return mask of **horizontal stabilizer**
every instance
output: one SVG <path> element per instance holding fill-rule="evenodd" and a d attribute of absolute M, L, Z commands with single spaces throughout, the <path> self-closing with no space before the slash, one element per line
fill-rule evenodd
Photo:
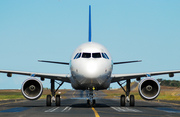
<path fill-rule="evenodd" d="M 50 63 L 60 64 L 69 65 L 69 63 L 63 62 L 50 61 L 40 60 L 37 61 L 41 62 L 45 62 Z"/>
<path fill-rule="evenodd" d="M 114 65 L 119 64 L 132 63 L 137 62 L 141 62 L 143 60 L 137 60 L 135 61 L 129 61 L 121 62 L 117 62 L 113 63 Z"/>

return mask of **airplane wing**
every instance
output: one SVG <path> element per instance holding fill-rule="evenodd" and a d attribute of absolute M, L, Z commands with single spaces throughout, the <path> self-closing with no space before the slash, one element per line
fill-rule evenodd
<path fill-rule="evenodd" d="M 180 70 L 177 70 L 173 71 L 167 71 L 155 72 L 145 73 L 141 73 L 127 74 L 115 74 L 111 75 L 112 81 L 111 79 L 111 83 L 120 81 L 129 79 L 133 79 L 143 77 L 153 76 L 158 75 L 169 74 L 170 77 L 173 77 L 174 75 L 174 73 L 180 73 Z"/>
<path fill-rule="evenodd" d="M 66 82 L 70 83 L 69 77 L 71 76 L 68 74 L 55 74 L 41 73 L 28 72 L 18 71 L 4 70 L 0 70 L 0 73 L 7 73 L 7 76 L 10 77 L 12 76 L 12 74 L 27 75 L 27 76 L 40 77 L 44 78 L 57 80 Z"/>

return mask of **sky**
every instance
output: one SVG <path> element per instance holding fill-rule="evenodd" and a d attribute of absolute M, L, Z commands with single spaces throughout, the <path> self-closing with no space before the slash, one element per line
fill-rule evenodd
<path fill-rule="evenodd" d="M 36 0 L 0 0 L 0 70 L 11 70 L 35 72 L 48 73 L 70 74 L 69 66 L 37 62 L 40 60 L 49 60 L 65 62 L 69 62 L 73 51 L 80 45 L 88 41 L 88 13 L 89 5 L 91 5 L 92 29 L 92 41 L 104 45 L 110 52 L 114 62 L 134 60 L 143 60 L 139 63 L 135 63 L 119 65 L 115 65 L 113 69 L 113 74 L 139 73 L 159 71 L 180 70 L 180 0 L 174 0 L 173 1 L 167 0 L 110 0 Z M 26 78 L 30 76 L 14 75 L 10 78 L 5 73 L 0 73 L 0 89 L 20 89 L 22 84 Z M 169 78 L 168 75 L 156 76 L 153 78 L 158 78 L 180 80 L 180 74 L 175 74 L 175 78 Z M 50 88 L 50 80 L 46 79 L 43 83 L 44 87 Z M 60 89 L 70 89 L 72 88 L 70 84 L 65 83 Z M 120 88 L 116 82 L 110 85 L 113 88 Z"/>

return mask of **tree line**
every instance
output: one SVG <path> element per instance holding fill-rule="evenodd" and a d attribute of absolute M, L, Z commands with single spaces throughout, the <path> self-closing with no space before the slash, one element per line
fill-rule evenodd
<path fill-rule="evenodd" d="M 176 87 L 180 87 L 180 81 L 174 80 L 168 80 L 158 79 L 158 81 L 159 81 L 161 86 L 165 86 Z"/>

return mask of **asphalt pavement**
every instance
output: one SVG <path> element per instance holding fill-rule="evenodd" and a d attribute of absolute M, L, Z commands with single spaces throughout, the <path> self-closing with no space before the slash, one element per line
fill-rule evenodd
<path fill-rule="evenodd" d="M 72 90 L 63 95 L 67 98 L 65 99 L 61 99 L 61 107 L 56 107 L 53 103 L 51 107 L 47 107 L 46 104 L 46 100 L 41 100 L 31 101 L 27 100 L 5 101 L 0 101 L 0 117 L 57 117 L 55 116 L 62 117 L 117 117 L 121 116 L 132 117 L 136 116 L 159 117 L 163 116 L 164 117 L 170 116 L 175 117 L 180 117 L 180 103 L 176 102 L 172 102 L 166 101 L 167 102 L 149 101 L 140 101 L 136 100 L 135 105 L 135 107 L 130 107 L 129 104 L 126 104 L 126 107 L 120 107 L 120 100 L 118 99 L 104 99 L 102 98 L 106 95 L 102 92 L 100 91 L 95 92 L 96 98 L 96 106 L 94 107 L 88 107 L 86 103 L 87 102 L 87 98 L 88 92 L 84 91 L 78 91 Z"/>

